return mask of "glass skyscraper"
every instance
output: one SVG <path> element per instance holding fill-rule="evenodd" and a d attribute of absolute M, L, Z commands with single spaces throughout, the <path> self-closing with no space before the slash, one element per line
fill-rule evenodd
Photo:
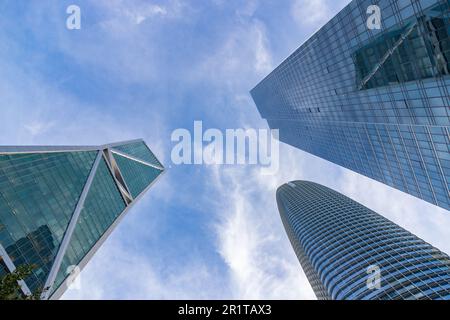
<path fill-rule="evenodd" d="M 302 181 L 295 181 L 281 186 L 277 192 L 277 201 L 281 217 L 289 238 L 305 273 L 318 299 L 354 300 L 443 299 L 450 300 L 450 257 L 384 217 L 343 195 L 319 184 Z"/>
<path fill-rule="evenodd" d="M 267 120 L 272 129 L 280 128 L 280 140 L 305 151 L 369 177 L 441 207 L 450 210 L 450 0 L 354 0 L 316 33 L 251 91 L 254 100 L 262 117 Z M 378 5 L 381 13 L 381 29 L 368 29 L 367 20 L 371 17 L 366 10 L 372 5 Z"/>
<path fill-rule="evenodd" d="M 142 140 L 131 141 L 100 146 L 74 147 L 0 147 L 0 276 L 13 271 L 20 265 L 35 265 L 33 273 L 20 284 L 24 294 L 43 289 L 42 299 L 59 298 L 67 288 L 68 280 L 74 271 L 82 269 L 132 206 L 145 193 L 165 169 Z"/>

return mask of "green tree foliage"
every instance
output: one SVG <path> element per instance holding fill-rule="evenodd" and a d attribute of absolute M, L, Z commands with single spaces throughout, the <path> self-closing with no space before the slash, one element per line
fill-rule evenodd
<path fill-rule="evenodd" d="M 19 285 L 18 281 L 26 279 L 32 272 L 35 267 L 36 266 L 25 265 L 17 267 L 15 271 L 4 276 L 0 280 L 0 300 L 40 300 L 41 290 L 38 290 L 31 295 L 27 296 L 23 294 Z"/>

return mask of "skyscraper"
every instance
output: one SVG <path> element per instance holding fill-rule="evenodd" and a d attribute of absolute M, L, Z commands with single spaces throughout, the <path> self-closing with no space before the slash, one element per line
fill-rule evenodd
<path fill-rule="evenodd" d="M 99 146 L 75 147 L 0 147 L 0 275 L 14 270 L 21 265 L 35 265 L 33 272 L 21 285 L 23 292 L 27 294 L 43 288 L 42 299 L 59 298 L 67 288 L 69 279 L 73 272 L 83 268 L 128 211 L 143 195 L 164 170 L 162 165 L 142 140 L 136 140 Z"/>
<path fill-rule="evenodd" d="M 300 149 L 381 182 L 446 209 L 450 209 L 450 0 L 365 1 L 354 0 L 315 34 L 251 91 L 254 100 L 262 117 L 268 120 L 270 128 L 280 128 L 280 140 Z M 369 29 L 367 23 L 374 16 L 367 13 L 371 4 L 377 4 L 381 14 L 381 29 Z"/>
<path fill-rule="evenodd" d="M 432 299 L 450 299 L 450 257 L 384 217 L 343 195 L 319 184 L 302 181 L 295 181 L 281 186 L 277 192 L 277 202 L 281 217 L 291 243 L 306 275 L 318 299 L 351 300 Z"/>

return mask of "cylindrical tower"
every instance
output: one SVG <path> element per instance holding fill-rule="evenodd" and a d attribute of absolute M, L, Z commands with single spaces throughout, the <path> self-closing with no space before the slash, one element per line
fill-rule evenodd
<path fill-rule="evenodd" d="M 277 203 L 283 223 L 297 256 L 318 299 L 349 300 L 431 299 L 450 299 L 450 257 L 401 227 L 364 206 L 337 192 L 319 184 L 303 181 L 296 181 L 282 185 L 277 192 Z"/>

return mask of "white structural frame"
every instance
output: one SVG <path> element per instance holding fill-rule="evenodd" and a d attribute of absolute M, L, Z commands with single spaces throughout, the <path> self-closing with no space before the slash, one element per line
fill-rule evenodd
<path fill-rule="evenodd" d="M 40 153 L 80 152 L 97 151 L 97 155 L 90 172 L 68 226 L 66 230 L 49 274 L 45 283 L 44 289 L 41 295 L 41 299 L 56 299 L 60 298 L 70 285 L 67 278 L 64 281 L 52 294 L 52 290 L 57 276 L 74 231 L 77 224 L 86 199 L 91 187 L 101 161 L 105 161 L 117 187 L 120 192 L 126 206 L 125 210 L 121 213 L 95 244 L 81 261 L 77 267 L 81 270 L 86 266 L 89 261 L 129 211 L 159 179 L 165 171 L 164 167 L 147 162 L 115 149 L 115 147 L 140 142 L 145 143 L 142 139 L 132 140 L 97 146 L 0 146 L 0 155 L 29 154 Z M 136 198 L 133 198 L 125 181 L 118 167 L 115 163 L 114 154 L 122 156 L 128 159 L 161 171 L 157 178 L 152 181 Z M 3 246 L 0 243 L 0 255 L 9 271 L 13 272 L 16 268 Z M 19 283 L 24 294 L 29 295 L 32 293 L 24 281 L 20 281 Z"/>
<path fill-rule="evenodd" d="M 133 201 L 133 196 L 132 196 L 129 188 L 122 174 L 120 169 L 117 164 L 110 150 L 111 149 L 107 149 L 103 151 L 105 159 L 111 174 L 113 177 L 125 202 L 127 203 L 127 205 Z"/>
<path fill-rule="evenodd" d="M 110 148 L 111 153 L 113 153 L 129 159 L 134 161 L 154 168 L 160 170 L 164 170 L 164 168 L 160 166 L 156 165 L 150 163 L 136 158 L 125 153 L 112 148 L 111 150 Z"/>
<path fill-rule="evenodd" d="M 59 248 L 51 269 L 46 281 L 43 292 L 40 299 L 47 299 L 55 280 L 65 254 L 71 239 L 79 218 L 81 212 L 84 206 L 84 204 L 95 176 L 99 165 L 102 158 L 102 151 L 99 151 L 90 172 L 89 176 L 81 194 L 68 226 L 66 230 L 62 241 Z"/>
<path fill-rule="evenodd" d="M 0 243 L 0 255 L 4 262 L 4 263 L 8 269 L 11 273 L 15 271 L 16 269 L 16 267 L 13 262 L 10 258 L 3 246 Z M 25 282 L 26 281 L 21 280 L 19 281 L 18 282 L 20 287 L 22 291 L 25 295 L 31 295 L 31 292 Z"/>

